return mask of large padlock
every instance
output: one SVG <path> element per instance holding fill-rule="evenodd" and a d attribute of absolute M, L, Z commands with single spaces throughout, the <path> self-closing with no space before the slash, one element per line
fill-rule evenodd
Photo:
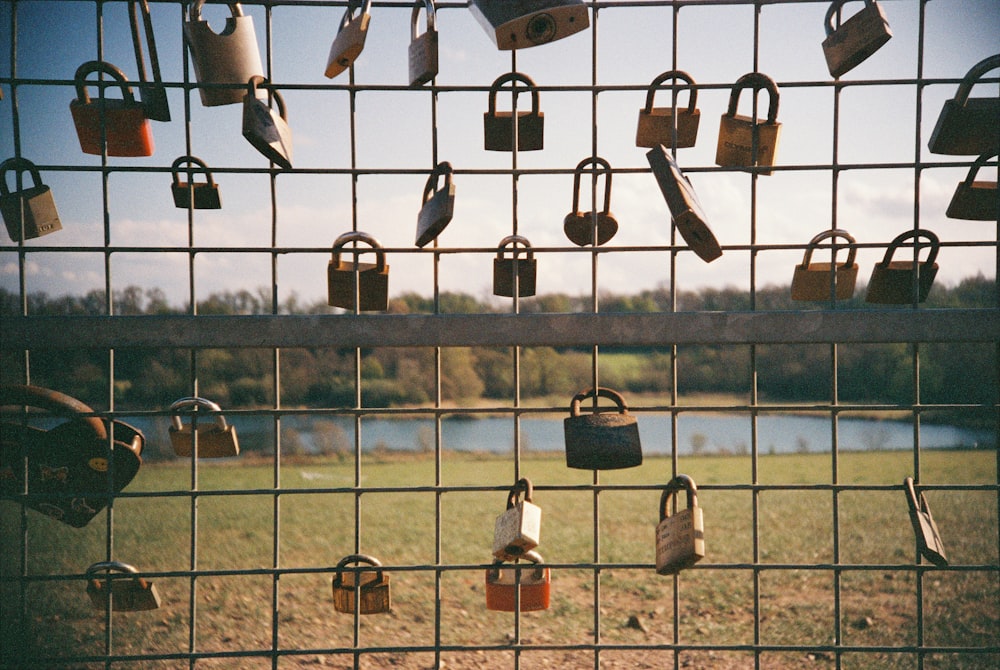
<path fill-rule="evenodd" d="M 419 86 L 434 79 L 439 72 L 439 39 L 436 27 L 436 14 L 433 0 L 416 0 L 411 15 L 411 41 L 408 49 L 409 77 L 410 86 Z M 426 8 L 426 29 L 421 35 L 417 35 L 419 15 L 422 8 Z"/>
<path fill-rule="evenodd" d="M 468 7 L 500 51 L 522 49 L 544 44 L 572 35 L 589 27 L 589 10 L 583 0 L 472 0 Z"/>
<path fill-rule="evenodd" d="M 700 118 L 700 111 L 696 108 L 697 94 L 694 81 L 688 73 L 678 70 L 671 70 L 658 75 L 648 86 L 645 107 L 639 110 L 636 137 L 636 147 L 654 148 L 658 145 L 662 144 L 668 147 L 687 148 L 695 146 Z M 654 98 L 657 88 L 667 80 L 687 82 L 682 85 L 673 84 L 669 87 L 674 91 L 690 90 L 688 105 L 685 109 L 677 105 L 675 115 L 674 106 L 662 107 L 654 107 Z M 676 143 L 673 141 L 676 122 Z"/>
<path fill-rule="evenodd" d="M 497 151 L 513 151 L 515 145 L 514 138 L 515 130 L 517 135 L 516 145 L 518 151 L 543 150 L 544 115 L 539 108 L 539 93 L 533 80 L 520 72 L 513 72 L 501 76 L 494 81 L 489 92 L 488 111 L 484 113 L 484 145 L 486 150 Z M 516 125 L 514 121 L 514 111 L 497 111 L 496 98 L 501 86 L 506 83 L 512 84 L 516 105 L 517 89 L 515 82 L 519 82 L 530 88 L 532 104 L 531 111 L 516 111 Z"/>
<path fill-rule="evenodd" d="M 263 68 L 253 22 L 253 16 L 245 16 L 239 2 L 227 3 L 231 14 L 222 33 L 214 33 L 208 22 L 200 17 L 205 0 L 194 0 L 189 7 L 187 20 L 183 23 L 183 32 L 188 45 L 201 99 L 203 106 L 217 106 L 243 102 L 244 88 L 251 77 L 264 75 Z"/>
<path fill-rule="evenodd" d="M 147 0 L 130 0 L 128 4 L 133 43 L 139 77 L 137 85 L 145 112 L 146 117 L 152 120 L 167 122 L 171 120 L 167 91 L 162 82 L 150 8 Z M 149 52 L 151 80 L 147 79 L 145 59 L 140 28 L 140 13 L 141 15 L 146 44 Z"/>
<path fill-rule="evenodd" d="M 929 148 L 932 153 L 951 155 L 970 155 L 997 154 L 1000 149 L 1000 97 L 970 98 L 972 88 L 987 72 L 1000 67 L 1000 53 L 984 59 L 971 68 L 960 84 L 954 98 L 945 101 L 929 141 Z"/>
<path fill-rule="evenodd" d="M 172 164 L 172 193 L 175 206 L 179 208 L 210 209 L 220 209 L 222 204 L 218 188 L 206 163 L 196 156 L 186 155 L 177 158 Z M 200 166 L 201 170 L 187 169 L 191 176 L 187 182 L 180 179 L 180 173 L 183 165 L 193 165 Z M 205 172 L 206 182 L 195 182 L 192 176 L 196 172 Z"/>
<path fill-rule="evenodd" d="M 103 61 L 89 61 L 82 64 L 75 73 L 75 85 L 77 97 L 69 104 L 82 152 L 99 156 L 105 148 L 108 156 L 130 157 L 151 156 L 155 150 L 151 126 L 142 102 L 137 102 L 125 76 L 118 67 Z M 97 100 L 91 100 L 86 87 L 86 77 L 94 72 L 109 76 L 122 91 L 122 99 L 106 98 L 102 93 Z"/>
<path fill-rule="evenodd" d="M 806 248 L 802 263 L 795 266 L 791 287 L 791 296 L 792 300 L 811 301 L 838 300 L 847 300 L 853 296 L 858 270 L 855 260 L 856 253 L 855 240 L 849 233 L 839 228 L 822 232 L 813 237 Z M 814 251 L 822 240 L 841 238 L 847 240 L 848 245 L 839 245 L 834 242 L 832 246 L 832 263 L 812 263 L 811 258 Z M 848 247 L 847 259 L 841 264 L 836 263 L 837 249 Z"/>
<path fill-rule="evenodd" d="M 687 475 L 681 474 L 674 477 L 663 490 L 660 501 L 660 519 L 656 528 L 655 541 L 656 556 L 655 565 L 657 574 L 672 575 L 695 564 L 705 556 L 704 522 L 702 508 L 698 507 L 697 488 L 694 481 Z M 671 504 L 674 497 L 680 490 L 686 490 L 687 508 L 671 514 Z"/>
<path fill-rule="evenodd" d="M 763 74 L 754 72 L 744 75 L 737 80 L 732 88 L 727 112 L 721 117 L 716 156 L 716 164 L 723 167 L 758 167 L 765 168 L 773 166 L 780 135 L 781 125 L 777 120 L 779 105 L 779 94 L 777 86 L 771 78 Z M 766 120 L 762 123 L 756 117 L 737 115 L 737 109 L 741 91 L 746 88 L 751 88 L 756 96 L 757 90 L 764 89 L 769 93 L 769 104 Z M 759 169 L 758 174 L 771 175 L 771 169 Z"/>
<path fill-rule="evenodd" d="M 391 606 L 390 577 L 382 569 L 364 570 L 357 568 L 347 568 L 348 565 L 368 565 L 379 569 L 383 566 L 378 559 L 367 555 L 355 554 L 347 556 L 340 560 L 336 567 L 332 585 L 333 600 L 336 611 L 344 613 L 373 614 L 390 612 Z"/>
<path fill-rule="evenodd" d="M 8 234 L 14 242 L 35 238 L 55 232 L 62 228 L 53 196 L 49 187 L 42 183 L 39 169 L 30 161 L 20 157 L 13 157 L 0 163 L 0 208 Z M 31 175 L 33 186 L 17 189 L 16 178 L 25 172 Z M 15 176 L 15 191 L 8 190 L 7 175 L 8 171 L 13 171 Z"/>
<path fill-rule="evenodd" d="M 334 40 L 331 46 L 324 75 L 328 78 L 333 78 L 351 67 L 364 48 L 370 21 L 371 0 L 364 0 L 363 6 L 360 0 L 348 0 L 346 9 Z M 353 13 L 360 5 L 362 10 L 356 17 Z"/>
<path fill-rule="evenodd" d="M 239 455 L 239 445 L 235 427 L 228 425 L 217 403 L 198 397 L 189 397 L 177 400 L 170 406 L 171 418 L 171 425 L 168 432 L 175 455 L 182 457 L 190 457 L 194 448 L 195 435 L 197 435 L 197 458 L 224 458 Z M 197 410 L 191 423 L 183 425 L 179 412 L 188 410 Z M 198 422 L 197 418 L 203 409 L 215 414 L 214 419 Z"/>
<path fill-rule="evenodd" d="M 385 261 L 385 255 L 381 245 L 375 238 L 365 232 L 351 231 L 340 235 L 334 242 L 331 260 L 328 265 L 328 305 L 353 310 L 356 304 L 355 295 L 359 298 L 357 302 L 359 311 L 385 311 L 388 307 L 388 289 L 389 267 Z M 341 250 L 348 242 L 365 242 L 376 255 L 376 263 L 347 262 L 341 260 Z"/>
<path fill-rule="evenodd" d="M 145 611 L 160 608 L 161 599 L 153 583 L 138 575 L 138 570 L 132 565 L 116 561 L 105 561 L 92 564 L 86 571 L 88 581 L 86 590 L 94 608 L 105 611 L 110 603 L 111 611 Z M 96 577 L 97 573 L 105 573 L 104 577 Z"/>
<path fill-rule="evenodd" d="M 617 233 L 619 225 L 610 208 L 612 171 L 610 165 L 604 158 L 594 156 L 584 159 L 576 166 L 574 177 L 574 187 L 572 209 L 564 218 L 564 232 L 568 239 L 579 246 L 585 246 L 593 244 L 602 245 L 610 240 Z M 580 211 L 580 197 L 581 177 L 587 167 L 592 167 L 590 172 L 593 176 L 593 187 L 596 188 L 597 178 L 601 172 L 605 175 L 603 208 L 600 212 L 589 211 L 585 213 Z"/>
<path fill-rule="evenodd" d="M 437 164 L 427 179 L 423 193 L 422 204 L 417 220 L 417 227 L 415 243 L 417 247 L 423 247 L 437 237 L 452 220 L 454 212 L 455 188 L 452 177 L 453 169 L 450 163 L 446 161 Z M 437 189 L 438 180 L 443 176 L 444 183 L 441 189 Z"/>
<path fill-rule="evenodd" d="M 516 281 L 518 297 L 529 297 L 536 294 L 537 261 L 533 256 L 530 243 L 525 237 L 518 235 L 511 235 L 502 239 L 498 245 L 497 254 L 493 262 L 493 294 L 502 297 L 514 297 Z M 518 244 L 524 246 L 525 258 L 518 258 L 520 251 Z M 512 253 L 511 257 L 505 259 L 504 252 L 509 246 Z"/>
<path fill-rule="evenodd" d="M 722 249 L 708 224 L 707 219 L 692 185 L 688 179 L 682 172 L 671 154 L 664 145 L 660 144 L 649 151 L 646 156 L 678 231 L 693 251 L 705 262 L 711 262 L 722 255 Z"/>
<path fill-rule="evenodd" d="M 630 414 L 622 396 L 611 389 L 600 387 L 579 392 L 571 401 L 570 416 L 564 419 L 564 432 L 567 467 L 579 469 L 599 470 L 629 468 L 642 465 L 642 454 L 637 419 Z M 581 404 L 584 399 L 600 397 L 613 400 L 617 407 L 617 412 L 600 412 L 596 405 L 593 413 L 581 414 Z"/>
<path fill-rule="evenodd" d="M 904 484 L 911 523 L 916 537 L 918 549 L 921 555 L 932 563 L 938 566 L 947 566 L 948 562 L 938 528 L 932 516 L 923 492 L 917 493 L 914 486 L 914 480 L 910 477 L 904 477 Z"/>
<path fill-rule="evenodd" d="M 946 211 L 946 215 L 951 218 L 969 220 L 994 221 L 1000 220 L 1000 194 L 997 187 L 997 181 L 976 181 L 978 171 L 992 158 L 995 159 L 999 156 L 995 153 L 991 156 L 987 155 L 980 156 L 971 167 L 964 182 L 959 183 Z"/>
<path fill-rule="evenodd" d="M 0 407 L 17 408 L 17 414 L 0 422 L 0 496 L 19 496 L 27 490 L 24 505 L 74 527 L 83 527 L 110 503 L 112 496 L 130 483 L 140 468 L 144 437 L 139 430 L 122 422 L 99 418 L 89 406 L 67 395 L 37 386 L 0 385 Z M 25 406 L 45 410 L 48 414 L 42 415 L 48 429 L 26 424 L 23 418 Z M 49 423 L 52 414 L 69 419 L 53 426 Z"/>
<path fill-rule="evenodd" d="M 866 301 L 870 303 L 883 304 L 908 304 L 913 302 L 915 283 L 917 291 L 917 302 L 925 301 L 938 270 L 938 266 L 935 262 L 939 247 L 939 241 L 936 235 L 929 230 L 917 229 L 898 235 L 889 245 L 882 261 L 875 264 L 867 289 Z M 918 257 L 920 248 L 919 237 L 928 240 L 929 252 L 925 261 L 892 261 L 893 254 L 899 246 L 909 239 L 914 239 L 914 258 Z"/>
<path fill-rule="evenodd" d="M 486 570 L 485 583 L 486 606 L 488 610 L 512 612 L 518 610 L 522 612 L 545 610 L 549 608 L 551 588 L 551 573 L 540 554 L 532 550 L 520 557 L 532 563 L 529 567 L 519 563 L 519 558 L 514 558 L 515 566 L 503 567 L 503 561 L 495 561 L 492 567 Z"/>
<path fill-rule="evenodd" d="M 855 67 L 872 55 L 892 37 L 892 33 L 883 10 L 876 0 L 864 0 L 864 8 L 836 27 L 834 25 L 835 15 L 848 0 L 833 0 L 826 14 L 825 21 L 826 39 L 821 43 L 831 77 L 839 77 Z"/>
<path fill-rule="evenodd" d="M 533 503 L 533 486 L 529 478 L 521 478 L 510 490 L 508 495 L 506 509 L 495 521 L 493 547 L 492 551 L 495 558 L 501 561 L 508 561 L 522 556 L 538 546 L 540 540 L 541 508 Z"/>
<path fill-rule="evenodd" d="M 258 96 L 258 87 L 267 82 L 264 77 L 257 75 L 249 79 L 247 85 L 248 89 L 243 98 L 244 102 L 242 121 L 242 132 L 244 137 L 263 155 L 271 161 L 286 169 L 290 169 L 292 165 L 292 137 L 291 130 L 287 123 L 287 111 L 281 94 L 275 89 L 270 92 L 277 106 L 277 110 L 270 107 L 265 99 Z"/>

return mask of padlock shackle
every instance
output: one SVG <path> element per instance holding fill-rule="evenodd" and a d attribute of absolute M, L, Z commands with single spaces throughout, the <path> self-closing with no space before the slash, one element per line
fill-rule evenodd
<path fill-rule="evenodd" d="M 131 565 L 123 562 L 115 561 L 104 561 L 91 564 L 86 571 L 86 575 L 90 577 L 98 572 L 118 572 L 133 575 L 139 573 L 138 569 Z"/>
<path fill-rule="evenodd" d="M 856 240 L 846 231 L 842 229 L 830 229 L 822 232 L 813 237 L 810 241 L 804 253 L 802 267 L 807 269 L 811 261 L 812 253 L 819 243 L 827 239 L 838 238 L 843 238 L 847 240 L 849 249 L 847 258 L 840 268 L 851 268 L 854 264 L 856 253 Z M 832 261 L 835 266 L 836 252 L 842 245 L 833 244 L 831 247 L 833 250 L 833 256 Z"/>
<path fill-rule="evenodd" d="M 217 427 L 220 431 L 224 431 L 228 430 L 228 425 L 224 417 L 221 413 L 221 408 L 217 403 L 200 397 L 184 397 L 172 403 L 169 409 L 173 414 L 171 418 L 172 424 L 174 430 L 180 430 L 183 428 L 181 419 L 179 415 L 179 411 L 188 409 L 205 410 L 210 411 L 215 413 L 215 420 Z"/>
<path fill-rule="evenodd" d="M 201 12 L 206 0 L 195 0 L 189 7 L 189 21 L 201 21 Z M 232 18 L 235 18 L 244 16 L 240 2 L 229 2 L 231 3 L 226 3 L 230 9 Z"/>
<path fill-rule="evenodd" d="M 2 385 L 0 389 L 0 407 L 13 406 L 33 407 L 46 410 L 61 416 L 70 417 L 80 421 L 89 426 L 95 438 L 99 440 L 107 440 L 107 425 L 99 418 L 95 416 L 77 416 L 81 414 L 91 414 L 94 410 L 82 402 L 72 397 L 54 390 L 32 385 Z"/>
<path fill-rule="evenodd" d="M 678 474 L 667 484 L 661 495 L 660 504 L 660 521 L 671 516 L 670 507 L 670 502 L 674 495 L 681 490 L 686 490 L 687 496 L 687 508 L 692 509 L 698 505 L 696 484 L 690 476 L 683 474 Z"/>
<path fill-rule="evenodd" d="M 997 159 L 1000 155 L 996 152 L 989 154 L 983 154 L 976 159 L 968 171 L 966 179 L 964 183 L 967 187 L 971 187 L 980 168 L 984 167 L 991 159 Z M 0 164 L 0 171 L 1 173 L 4 165 Z"/>
<path fill-rule="evenodd" d="M 381 245 L 377 239 L 367 233 L 359 231 L 349 231 L 339 236 L 334 242 L 332 254 L 332 260 L 339 267 L 341 250 L 348 242 L 363 242 L 371 246 L 376 255 L 376 270 L 380 273 L 384 272 L 385 266 L 385 255 Z M 354 253 L 358 254 L 363 252 L 355 250 Z"/>
<path fill-rule="evenodd" d="M 499 244 L 497 250 L 497 259 L 502 259 L 506 247 L 511 246 L 511 251 L 515 259 L 522 250 L 517 247 L 517 243 L 525 246 L 526 260 L 530 261 L 533 257 L 533 252 L 530 247 L 532 247 L 528 239 L 519 235 L 509 235 L 502 239 Z"/>
<path fill-rule="evenodd" d="M 880 264 L 883 267 L 888 267 L 897 248 L 903 244 L 906 240 L 914 239 L 915 253 L 915 259 L 919 262 L 918 256 L 920 245 L 917 240 L 922 237 L 928 241 L 930 250 L 924 264 L 932 266 L 936 259 L 940 244 L 939 239 L 932 231 L 924 229 L 917 229 L 904 232 L 891 241 Z"/>
<path fill-rule="evenodd" d="M 257 90 L 258 86 L 267 89 L 277 105 L 280 117 L 287 122 L 287 116 L 286 109 L 283 98 L 279 91 L 270 86 L 262 86 L 269 82 L 263 75 L 254 75 L 249 78 L 247 86 L 249 94 L 252 98 L 259 99 L 257 95 Z"/>
<path fill-rule="evenodd" d="M 426 9 L 426 33 L 433 33 L 436 29 L 436 12 L 433 0 L 415 0 L 411 16 L 411 42 L 418 38 L 417 32 L 419 15 L 421 9 Z"/>
<path fill-rule="evenodd" d="M 575 168 L 574 179 L 574 190 L 572 210 L 573 213 L 579 212 L 579 197 L 581 182 L 581 177 L 586 166 L 593 166 L 592 174 L 594 175 L 595 188 L 597 175 L 603 172 L 605 175 L 604 200 L 602 214 L 610 214 L 610 208 L 612 170 L 610 164 L 603 158 L 596 156 L 592 156 L 582 160 Z"/>
<path fill-rule="evenodd" d="M 681 80 L 687 83 L 678 87 L 676 84 L 664 88 L 681 91 L 688 89 L 690 90 L 689 101 L 687 112 L 692 114 L 696 111 L 697 91 L 693 78 L 686 72 L 681 70 L 671 70 L 662 73 L 652 80 L 648 88 L 644 110 L 643 111 L 648 114 L 653 111 L 654 98 L 657 88 L 667 80 Z"/>
<path fill-rule="evenodd" d="M 423 192 L 423 204 L 425 204 L 433 197 L 434 193 L 437 189 L 438 179 L 440 176 L 444 176 L 445 181 L 442 188 L 445 189 L 449 188 L 452 182 L 453 168 L 451 164 L 445 160 L 437 164 L 428 177 Z"/>
<path fill-rule="evenodd" d="M 198 157 L 191 155 L 181 156 L 174 160 L 171 166 L 173 182 L 176 186 L 180 187 L 180 169 L 182 165 L 196 165 L 203 169 L 199 170 L 194 170 L 190 169 L 186 170 L 190 173 L 200 172 L 206 174 L 206 183 L 210 185 L 214 185 L 214 179 L 212 174 L 206 163 Z"/>
<path fill-rule="evenodd" d="M 954 100 L 957 104 L 964 106 L 969 99 L 973 86 L 988 72 L 994 69 L 1000 68 L 1000 54 L 995 54 L 984 59 L 972 67 L 964 77 L 957 90 Z"/>
<path fill-rule="evenodd" d="M 777 119 L 779 104 L 779 94 L 777 86 L 773 79 L 766 75 L 758 72 L 752 72 L 742 76 L 733 84 L 726 116 L 736 117 L 739 98 L 742 90 L 746 88 L 752 88 L 755 94 L 759 89 L 767 89 L 769 96 L 769 103 L 766 124 L 775 124 Z"/>
<path fill-rule="evenodd" d="M 613 400 L 617 405 L 620 414 L 628 414 L 628 409 L 624 399 L 621 394 L 609 388 L 603 387 L 598 387 L 595 395 L 595 389 L 591 388 L 581 392 L 574 396 L 570 405 L 570 410 L 571 416 L 575 417 L 580 415 L 580 406 L 582 401 L 588 398 L 602 397 Z"/>
<path fill-rule="evenodd" d="M 15 172 L 15 176 L 24 172 L 29 172 L 32 178 L 33 184 L 35 188 L 43 186 L 39 169 L 30 161 L 22 157 L 13 157 L 3 161 L 0 165 L 0 196 L 7 196 L 12 192 L 8 190 L 6 173 L 12 170 Z"/>
<path fill-rule="evenodd" d="M 824 21 L 825 29 L 825 33 L 827 37 L 831 36 L 836 30 L 834 24 L 834 20 L 837 13 L 848 0 L 833 0 L 826 13 Z M 864 0 L 864 3 L 867 7 L 877 3 L 872 0 Z"/>
<path fill-rule="evenodd" d="M 135 100 L 132 90 L 123 72 L 117 67 L 105 61 L 92 60 L 81 64 L 74 75 L 75 85 L 78 103 L 86 105 L 92 101 L 86 88 L 86 77 L 91 74 L 97 72 L 105 74 L 111 77 L 122 91 L 124 102 L 134 104 Z"/>
<path fill-rule="evenodd" d="M 531 481 L 525 477 L 520 479 L 510 490 L 508 495 L 506 508 L 511 509 L 517 504 L 520 493 L 524 493 L 524 502 L 532 502 L 533 496 L 533 486 Z"/>
<path fill-rule="evenodd" d="M 512 83 L 512 91 L 516 91 L 516 87 L 513 86 L 513 82 L 517 81 L 522 83 L 529 87 L 532 101 L 532 114 L 537 115 L 539 110 L 539 93 L 533 80 L 525 74 L 518 72 L 512 72 L 501 76 L 496 79 L 491 86 L 489 93 L 489 100 L 488 113 L 492 116 L 496 116 L 496 97 L 502 85 L 509 82 Z"/>
<path fill-rule="evenodd" d="M 513 558 L 514 565 L 508 565 L 507 568 L 522 569 L 517 565 L 521 559 L 526 560 L 534 564 L 534 579 L 543 579 L 545 574 L 544 561 L 543 557 L 535 550 L 530 550 L 520 555 Z M 491 568 L 488 569 L 488 575 L 495 579 L 499 578 L 501 567 L 505 565 L 504 561 L 500 559 L 495 559 Z"/>
<path fill-rule="evenodd" d="M 363 4 L 358 0 L 348 0 L 347 5 L 338 30 L 338 34 L 346 28 L 354 19 L 354 11 L 360 4 L 361 11 L 358 16 L 359 19 L 366 15 L 370 15 L 372 0 L 364 0 Z"/>

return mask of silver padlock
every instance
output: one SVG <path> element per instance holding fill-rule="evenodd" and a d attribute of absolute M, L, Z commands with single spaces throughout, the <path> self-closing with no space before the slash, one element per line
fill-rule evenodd
<path fill-rule="evenodd" d="M 63 229 L 50 188 L 42 183 L 39 169 L 30 161 L 20 157 L 13 157 L 0 163 L 0 207 L 7 231 L 12 241 L 22 241 L 22 230 L 24 239 L 33 239 Z M 27 171 L 32 177 L 33 186 L 17 189 L 16 177 Z M 15 171 L 15 191 L 8 190 L 7 179 L 7 171 Z"/>
<path fill-rule="evenodd" d="M 509 491 L 506 510 L 496 518 L 492 551 L 495 558 L 501 561 L 507 561 L 522 557 L 527 552 L 537 547 L 540 541 L 541 508 L 533 503 L 533 486 L 529 478 L 521 478 Z M 523 493 L 523 499 L 519 496 Z"/>
<path fill-rule="evenodd" d="M 411 86 L 419 86 L 434 79 L 439 72 L 439 62 L 438 51 L 439 39 L 436 27 L 436 14 L 433 0 L 416 0 L 411 14 L 411 42 L 408 49 L 409 63 L 409 81 Z M 419 15 L 422 8 L 426 8 L 426 28 L 424 33 L 417 35 Z"/>
<path fill-rule="evenodd" d="M 169 430 L 169 435 L 175 454 L 181 457 L 191 457 L 195 434 L 197 434 L 197 457 L 202 458 L 224 458 L 239 455 L 239 447 L 235 427 L 228 425 L 218 404 L 200 397 L 189 397 L 177 400 L 170 407 L 172 424 Z M 178 413 L 187 409 L 206 410 L 216 413 L 214 420 L 197 423 L 193 422 L 184 426 Z"/>
<path fill-rule="evenodd" d="M 271 94 L 277 106 L 277 110 L 270 108 L 266 101 L 258 96 L 258 87 L 267 82 L 263 76 L 253 76 L 248 81 L 248 91 L 244 96 L 243 119 L 243 136 L 263 155 L 271 161 L 285 169 L 290 169 L 292 165 L 292 139 L 291 130 L 287 123 L 287 113 L 283 98 L 277 90 L 271 90 Z"/>
<path fill-rule="evenodd" d="M 364 49 L 370 18 L 371 0 L 365 0 L 358 15 L 354 17 L 354 12 L 360 4 L 360 0 L 348 0 L 347 6 L 338 30 L 330 50 L 324 75 L 328 78 L 333 78 L 348 69 L 355 61 Z"/>
<path fill-rule="evenodd" d="M 702 509 L 698 506 L 696 485 L 689 476 L 681 474 L 673 478 L 664 489 L 660 501 L 660 520 L 656 529 L 656 573 L 663 575 L 671 575 L 693 565 L 705 556 L 704 522 Z M 679 490 L 685 490 L 687 494 L 687 508 L 671 514 L 670 510 L 672 499 Z"/>
<path fill-rule="evenodd" d="M 203 106 L 214 106 L 239 103 L 243 100 L 244 87 L 251 77 L 264 75 L 252 17 L 244 15 L 240 3 L 227 3 L 231 14 L 222 33 L 214 33 L 207 20 L 201 20 L 201 12 L 206 0 L 194 0 L 189 7 L 188 18 L 183 25 L 184 38 L 189 48 Z"/>
<path fill-rule="evenodd" d="M 422 248 L 437 237 L 452 220 L 454 212 L 455 186 L 452 179 L 453 169 L 450 163 L 444 161 L 439 163 L 428 177 L 423 194 L 423 204 L 418 215 L 415 245 Z M 437 189 L 438 178 L 444 176 L 444 183 L 441 189 Z"/>
<path fill-rule="evenodd" d="M 913 479 L 905 476 L 904 483 L 911 522 L 916 537 L 918 549 L 921 555 L 932 563 L 938 566 L 948 566 L 948 561 L 938 528 L 932 516 L 924 494 L 916 492 Z"/>

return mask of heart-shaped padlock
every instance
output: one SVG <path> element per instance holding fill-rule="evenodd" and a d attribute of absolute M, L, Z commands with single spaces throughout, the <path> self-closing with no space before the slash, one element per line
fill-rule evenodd
<path fill-rule="evenodd" d="M 576 167 L 574 178 L 574 190 L 572 210 L 564 219 L 564 232 L 569 240 L 580 247 L 593 244 L 602 245 L 612 239 L 618 230 L 618 222 L 610 211 L 611 178 L 612 174 L 610 165 L 605 159 L 594 156 L 582 160 Z M 593 166 L 594 184 L 595 189 L 598 173 L 603 171 L 605 175 L 604 203 L 602 211 L 583 213 L 579 211 L 579 198 L 581 175 L 587 166 Z"/>

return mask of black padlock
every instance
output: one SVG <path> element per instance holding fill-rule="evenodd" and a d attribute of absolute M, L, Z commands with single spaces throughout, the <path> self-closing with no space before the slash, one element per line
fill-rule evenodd
<path fill-rule="evenodd" d="M 647 159 L 670 211 L 672 219 L 682 237 L 699 257 L 706 262 L 711 262 L 722 255 L 722 249 L 709 226 L 706 217 L 691 183 L 681 171 L 670 152 L 661 144 L 647 152 Z"/>
<path fill-rule="evenodd" d="M 513 297 L 515 289 L 515 279 L 517 286 L 517 296 L 522 297 L 529 297 L 535 295 L 536 291 L 537 261 L 534 259 L 528 239 L 518 235 L 510 235 L 501 240 L 497 250 L 497 255 L 493 262 L 493 293 L 498 296 L 505 297 Z M 520 251 L 518 244 L 524 246 L 525 258 L 518 258 Z M 503 254 L 509 246 L 512 253 L 511 258 L 505 258 Z"/>
<path fill-rule="evenodd" d="M 642 453 L 637 421 L 629 412 L 622 395 L 611 389 L 601 387 L 580 392 L 571 400 L 570 416 L 564 419 L 564 431 L 567 467 L 579 469 L 597 470 L 631 468 L 642 464 Z M 613 400 L 617 406 L 617 412 L 600 412 L 596 407 L 593 413 L 581 414 L 580 405 L 584 399 L 602 397 Z"/>
<path fill-rule="evenodd" d="M 998 192 L 997 181 L 982 181 L 976 180 L 978 172 L 991 158 L 995 159 L 999 156 L 995 152 L 992 156 L 988 155 L 980 156 L 971 167 L 964 182 L 959 183 L 945 214 L 950 218 L 969 220 L 994 221 L 1000 220 L 1000 192 Z"/>
<path fill-rule="evenodd" d="M 486 150 L 497 151 L 513 151 L 514 143 L 513 137 L 515 128 L 513 111 L 496 111 L 496 98 L 502 84 L 519 82 L 529 87 L 532 103 L 531 111 L 520 111 L 516 112 L 517 151 L 541 150 L 543 146 L 544 114 L 539 110 L 539 94 L 534 82 L 527 76 L 518 72 L 512 72 L 501 76 L 494 81 L 489 92 L 488 111 L 484 113 L 484 146 Z M 513 88 L 515 96 L 519 89 Z"/>
<path fill-rule="evenodd" d="M 972 88 L 987 72 L 1000 67 L 1000 53 L 980 61 L 968 71 L 958 88 L 954 98 L 945 101 L 929 141 L 929 149 L 932 153 L 950 155 L 971 155 L 996 154 L 1000 149 L 1000 97 L 970 98 Z"/>
<path fill-rule="evenodd" d="M 138 570 L 132 565 L 115 561 L 93 563 L 86 571 L 88 579 L 87 592 L 95 609 L 107 609 L 109 597 L 112 611 L 120 612 L 131 611 L 146 611 L 160 608 L 161 599 L 153 583 L 138 576 Z M 98 578 L 94 575 L 104 571 L 106 576 Z"/>
<path fill-rule="evenodd" d="M 9 236 L 14 242 L 22 241 L 22 230 L 24 239 L 32 239 L 55 232 L 62 229 L 55 203 L 49 186 L 42 183 L 39 170 L 32 162 L 20 157 L 13 157 L 0 163 L 0 209 Z M 31 175 L 33 186 L 19 189 L 16 188 L 16 177 L 26 171 Z M 15 175 L 15 190 L 10 192 L 7 183 L 7 171 L 13 171 Z"/>
<path fill-rule="evenodd" d="M 450 163 L 445 161 L 439 163 L 428 177 L 423 194 L 422 206 L 418 215 L 415 245 L 422 248 L 437 237 L 452 220 L 454 212 L 455 188 L 452 177 L 453 169 Z M 444 183 L 441 189 L 437 189 L 438 179 L 443 176 Z"/>
<path fill-rule="evenodd" d="M 172 193 L 175 206 L 184 209 L 191 207 L 195 209 L 221 209 L 221 200 L 218 188 L 206 163 L 199 158 L 191 155 L 177 157 L 172 164 Z M 206 177 L 206 182 L 196 183 L 192 177 L 190 181 L 180 181 L 181 168 L 185 165 L 195 165 L 201 168 L 197 170 L 188 168 L 189 173 L 203 172 Z"/>
<path fill-rule="evenodd" d="M 925 301 L 938 270 L 938 266 L 935 262 L 939 247 L 939 241 L 936 235 L 928 230 L 918 229 L 905 232 L 893 239 L 887 249 L 883 260 L 875 265 L 867 289 L 866 301 L 870 303 L 885 304 L 912 304 L 914 281 L 917 286 L 917 302 Z M 908 240 L 913 239 L 915 247 L 914 258 L 918 256 L 920 248 L 919 238 L 927 239 L 930 250 L 925 261 L 893 261 L 892 257 L 897 248 Z"/>
<path fill-rule="evenodd" d="M 618 230 L 619 225 L 615 217 L 610 211 L 612 172 L 610 164 L 603 158 L 594 156 L 583 159 L 576 167 L 574 175 L 574 189 L 572 211 L 564 217 L 564 232 L 568 239 L 579 246 L 585 246 L 593 244 L 602 245 L 612 239 Z M 593 184 L 595 189 L 598 174 L 605 174 L 603 207 L 600 212 L 589 211 L 584 213 L 580 211 L 580 198 L 581 176 L 588 167 L 592 168 L 590 172 L 593 176 Z"/>

